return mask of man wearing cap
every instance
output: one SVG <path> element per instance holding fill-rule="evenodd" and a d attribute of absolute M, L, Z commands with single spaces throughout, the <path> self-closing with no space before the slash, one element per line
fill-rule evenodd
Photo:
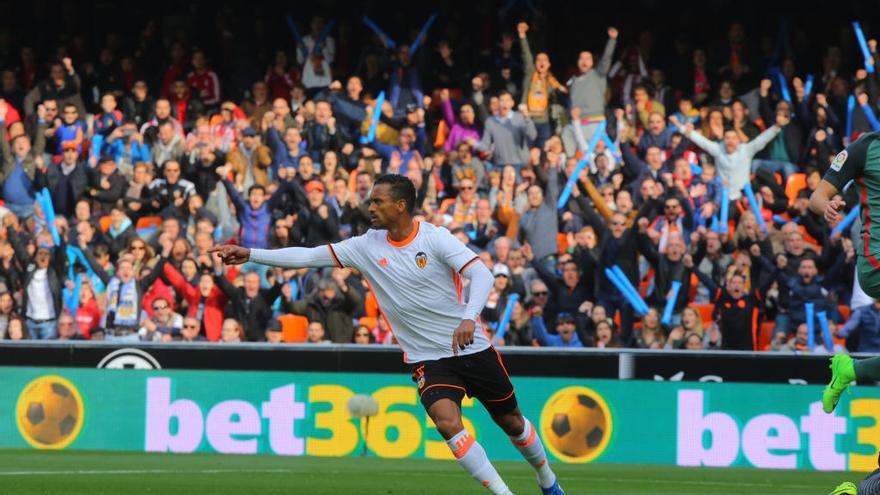
<path fill-rule="evenodd" d="M 248 127 L 241 131 L 242 138 L 237 148 L 229 153 L 228 160 L 236 177 L 236 183 L 243 183 L 245 190 L 255 183 L 265 187 L 270 182 L 267 171 L 272 162 L 272 156 L 268 147 L 261 144 L 257 133 L 255 129 Z"/>
<path fill-rule="evenodd" d="M 120 199 L 124 196 L 126 187 L 126 182 L 124 177 L 118 173 L 115 162 L 111 157 L 107 156 L 100 159 L 97 168 L 91 170 L 92 174 L 90 181 L 88 193 L 93 202 L 94 213 L 98 215 L 104 215 L 109 214 L 110 208 Z"/>
<path fill-rule="evenodd" d="M 517 290 L 514 279 L 508 266 L 502 263 L 495 263 L 492 269 L 492 273 L 495 280 L 484 310 L 492 310 L 486 315 L 489 320 L 496 321 L 500 320 L 501 316 L 504 312 L 507 306 L 510 295 L 515 292 L 520 294 L 522 298 L 522 287 Z"/>
<path fill-rule="evenodd" d="M 288 299 L 282 302 L 282 310 L 287 313 L 306 316 L 310 322 L 320 322 L 322 326 L 329 334 L 332 341 L 336 343 L 351 343 L 354 330 L 352 320 L 355 310 L 363 304 L 363 298 L 358 291 L 349 286 L 347 280 L 350 270 L 337 268 L 333 272 L 333 277 L 320 280 L 316 291 L 300 300 L 294 301 Z"/>
<path fill-rule="evenodd" d="M 282 331 L 282 326 L 280 322 L 276 319 L 270 322 L 266 328 L 264 335 L 265 339 L 264 339 L 267 343 L 274 344 L 281 343 L 283 334 Z"/>
<path fill-rule="evenodd" d="M 78 143 L 74 141 L 64 141 L 61 146 L 63 151 L 62 160 L 58 165 L 50 164 L 47 168 L 47 172 L 41 176 L 49 190 L 57 214 L 69 217 L 73 215 L 76 202 L 83 196 L 88 186 L 88 178 L 85 163 L 79 160 Z"/>
<path fill-rule="evenodd" d="M 340 241 L 339 228 L 339 222 L 336 211 L 325 202 L 325 185 L 319 180 L 311 180 L 304 184 L 310 213 L 306 227 L 305 246 L 311 247 Z"/>
<path fill-rule="evenodd" d="M 566 347 L 579 348 L 584 346 L 575 331 L 576 326 L 574 316 L 570 313 L 563 312 L 557 315 L 556 324 L 557 335 L 548 333 L 543 319 L 539 307 L 534 307 L 532 313 L 531 323 L 536 340 L 543 346 L 548 347 Z"/>

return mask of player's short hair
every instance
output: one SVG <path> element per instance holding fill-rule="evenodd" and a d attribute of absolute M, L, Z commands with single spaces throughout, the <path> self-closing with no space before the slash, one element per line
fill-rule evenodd
<path fill-rule="evenodd" d="M 375 181 L 374 186 L 382 184 L 389 185 L 390 194 L 395 201 L 403 200 L 406 205 L 406 209 L 408 213 L 412 213 L 415 209 L 416 197 L 416 190 L 412 181 L 406 176 L 395 174 L 387 174 L 380 177 Z"/>

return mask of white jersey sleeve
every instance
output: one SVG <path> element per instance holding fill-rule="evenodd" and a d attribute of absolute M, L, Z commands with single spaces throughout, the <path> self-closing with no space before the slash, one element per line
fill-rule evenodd
<path fill-rule="evenodd" d="M 460 274 L 470 265 L 479 260 L 479 256 L 470 249 L 446 229 L 437 229 L 433 239 L 435 257 L 441 259 L 451 268 Z"/>
<path fill-rule="evenodd" d="M 324 246 L 310 248 L 294 247 L 278 249 L 250 249 L 249 261 L 270 266 L 286 268 L 316 268 L 333 266 L 334 262 L 331 256 L 332 253 Z"/>
<path fill-rule="evenodd" d="M 361 270 L 364 260 L 367 259 L 365 245 L 367 234 L 354 237 L 335 243 L 326 245 L 336 266 L 343 268 L 353 268 Z"/>

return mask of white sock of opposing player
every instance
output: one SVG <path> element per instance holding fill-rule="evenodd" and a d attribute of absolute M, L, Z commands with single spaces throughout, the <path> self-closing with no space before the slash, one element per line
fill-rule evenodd
<path fill-rule="evenodd" d="M 446 442 L 462 467 L 493 494 L 500 495 L 513 495 L 500 477 L 488 458 L 485 451 L 465 429 L 457 434 Z"/>
<path fill-rule="evenodd" d="M 510 437 L 512 442 L 526 460 L 533 466 L 537 473 L 540 486 L 544 488 L 549 488 L 556 480 L 556 476 L 550 468 L 548 463 L 546 454 L 542 442 L 533 426 L 527 418 L 524 418 L 525 422 L 523 433 L 516 437 Z"/>

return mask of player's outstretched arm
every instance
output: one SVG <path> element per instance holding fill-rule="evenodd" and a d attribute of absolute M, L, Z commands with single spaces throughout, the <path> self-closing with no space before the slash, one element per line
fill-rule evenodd
<path fill-rule="evenodd" d="M 225 264 L 238 265 L 249 261 L 254 263 L 283 268 L 316 268 L 337 266 L 332 254 L 331 249 L 328 245 L 311 248 L 294 247 L 270 250 L 266 249 L 251 249 L 233 245 L 223 245 L 210 248 L 209 253 L 218 253 Z"/>

